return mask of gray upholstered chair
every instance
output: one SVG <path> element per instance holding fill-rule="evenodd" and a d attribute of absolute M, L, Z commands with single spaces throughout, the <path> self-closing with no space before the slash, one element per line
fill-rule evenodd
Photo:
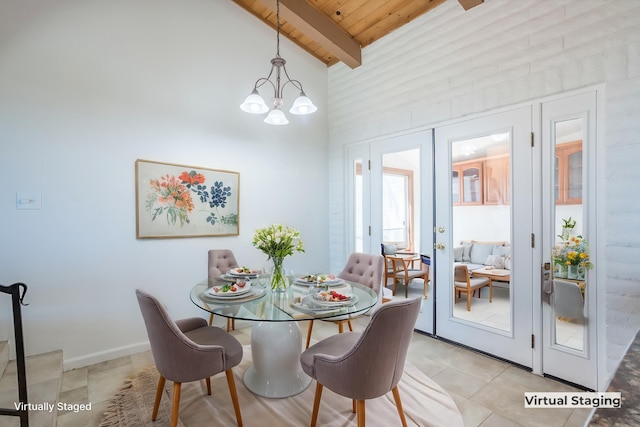
<path fill-rule="evenodd" d="M 420 308 L 421 298 L 391 301 L 380 306 L 374 311 L 366 328 L 362 333 L 350 332 L 335 335 L 320 341 L 303 352 L 300 359 L 303 371 L 317 381 L 311 423 L 312 427 L 316 426 L 323 387 L 327 388 L 340 395 L 353 399 L 353 412 L 357 413 L 358 427 L 365 427 L 365 400 L 380 397 L 391 391 L 403 426 L 407 425 L 402 406 L 398 386 L 403 373 L 406 356 Z"/>
<path fill-rule="evenodd" d="M 356 252 L 351 254 L 343 270 L 337 277 L 347 281 L 359 283 L 372 289 L 378 296 L 378 301 L 382 301 L 381 294 L 381 282 L 383 273 L 384 259 L 381 255 L 375 255 Z M 339 333 L 344 332 L 344 324 L 346 322 L 351 332 L 353 329 L 350 319 L 354 317 L 343 316 L 325 320 L 338 324 Z M 310 319 L 307 333 L 306 348 L 309 348 L 314 321 Z"/>
<path fill-rule="evenodd" d="M 153 296 L 145 291 L 137 289 L 136 294 L 148 334 L 154 361 L 160 376 L 151 420 L 155 421 L 166 379 L 173 381 L 173 393 L 171 423 L 172 427 L 177 426 L 181 387 L 182 383 L 206 379 L 207 389 L 209 396 L 211 392 L 210 377 L 221 372 L 225 372 L 234 408 L 238 426 L 243 426 L 232 368 L 241 362 L 243 355 L 243 347 L 237 339 L 220 328 L 207 325 L 206 320 L 201 318 L 190 318 L 173 321 L 164 306 Z"/>
<path fill-rule="evenodd" d="M 462 264 L 460 265 L 455 265 L 454 270 L 454 290 L 459 298 L 461 293 L 467 293 L 467 311 L 470 311 L 471 307 L 471 299 L 476 290 L 478 290 L 478 296 L 480 299 L 480 293 L 482 288 L 488 286 L 489 288 L 489 299 L 492 303 L 492 280 L 488 277 L 470 277 L 467 265 Z"/>
<path fill-rule="evenodd" d="M 554 302 L 555 314 L 561 317 L 582 320 L 584 319 L 584 300 L 580 286 L 574 282 L 559 280 L 554 280 Z"/>
<path fill-rule="evenodd" d="M 208 251 L 208 281 L 210 286 L 216 285 L 216 279 L 220 276 L 228 272 L 230 269 L 240 267 L 233 253 L 230 249 L 213 249 Z M 235 328 L 235 319 L 227 318 L 227 332 Z M 212 325 L 214 316 L 211 312 L 209 320 L 209 325 Z"/>

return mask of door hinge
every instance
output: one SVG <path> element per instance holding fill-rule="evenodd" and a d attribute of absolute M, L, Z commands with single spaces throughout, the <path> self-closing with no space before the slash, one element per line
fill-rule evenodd
<path fill-rule="evenodd" d="M 535 347 L 535 337 L 532 333 L 531 338 L 531 348 L 534 349 Z"/>
<path fill-rule="evenodd" d="M 535 234 L 533 233 L 531 233 L 531 248 L 535 248 Z"/>
<path fill-rule="evenodd" d="M 372 161 L 368 160 L 368 170 L 371 170 L 371 162 Z"/>
<path fill-rule="evenodd" d="M 535 133 L 531 132 L 531 146 L 533 149 L 534 145 L 534 134 Z"/>
<path fill-rule="evenodd" d="M 368 226 L 368 235 L 371 236 L 371 226 Z"/>

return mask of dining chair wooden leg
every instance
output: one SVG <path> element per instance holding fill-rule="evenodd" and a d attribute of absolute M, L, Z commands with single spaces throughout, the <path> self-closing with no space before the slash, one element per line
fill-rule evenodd
<path fill-rule="evenodd" d="M 353 329 L 352 324 L 350 320 L 347 320 L 348 328 L 349 326 L 349 331 L 353 332 Z"/>
<path fill-rule="evenodd" d="M 236 388 L 235 381 L 232 370 L 230 369 L 225 372 L 231 397 L 234 408 L 235 413 L 238 427 L 242 427 L 243 424 L 240 410 L 237 392 Z"/>
<path fill-rule="evenodd" d="M 317 382 L 315 394 L 314 399 L 314 404 L 312 413 L 312 417 L 310 426 L 315 427 L 317 422 L 317 419 L 319 411 L 319 407 L 321 399 L 323 389 L 323 385 L 321 383 Z"/>
<path fill-rule="evenodd" d="M 338 323 L 338 330 L 340 334 L 344 332 L 344 322 L 340 321 Z"/>
<path fill-rule="evenodd" d="M 207 390 L 207 394 L 210 395 L 211 395 L 211 382 L 210 377 L 207 377 L 205 381 L 206 381 Z"/>
<path fill-rule="evenodd" d="M 357 412 L 356 401 L 355 399 L 352 399 L 352 412 L 355 413 Z"/>
<path fill-rule="evenodd" d="M 366 419 L 365 410 L 365 401 L 363 400 L 357 400 L 356 404 L 357 408 L 357 426 L 360 427 L 365 427 L 365 417 Z"/>
<path fill-rule="evenodd" d="M 406 419 L 405 416 L 398 388 L 397 386 L 392 389 L 394 399 L 397 409 L 399 415 L 402 423 L 402 427 L 407 427 Z"/>
<path fill-rule="evenodd" d="M 211 313 L 209 318 L 209 322 L 208 325 L 211 326 L 212 326 L 214 317 L 214 315 L 215 314 Z"/>
<path fill-rule="evenodd" d="M 152 414 L 152 421 L 156 420 L 163 391 L 164 391 L 165 382 L 165 378 L 161 375 L 159 379 L 157 389 L 155 401 Z"/>
<path fill-rule="evenodd" d="M 309 322 L 307 336 L 306 343 L 306 347 L 304 348 L 309 348 L 311 336 L 312 331 L 313 327 L 313 320 L 310 320 Z"/>
<path fill-rule="evenodd" d="M 174 382 L 173 391 L 172 409 L 170 425 L 172 427 L 176 427 L 178 422 L 179 407 L 181 387 L 181 383 L 177 382 Z"/>

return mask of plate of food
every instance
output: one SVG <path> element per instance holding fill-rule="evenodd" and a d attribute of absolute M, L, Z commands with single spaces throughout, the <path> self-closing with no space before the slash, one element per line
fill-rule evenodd
<path fill-rule="evenodd" d="M 352 305 L 357 302 L 357 296 L 350 294 L 345 294 L 338 292 L 334 290 L 328 291 L 322 291 L 317 293 L 313 295 L 314 302 L 320 305 L 329 307 L 332 306 L 337 306 Z"/>
<path fill-rule="evenodd" d="M 309 285 L 314 283 L 318 283 L 328 285 L 334 285 L 343 283 L 342 279 L 338 278 L 334 275 L 328 274 L 314 274 L 312 275 L 306 275 L 296 279 L 295 283 L 299 285 Z"/>
<path fill-rule="evenodd" d="M 248 268 L 243 266 L 244 267 L 239 267 L 230 269 L 227 273 L 228 275 L 238 277 L 253 277 L 257 276 L 257 270 Z"/>
<path fill-rule="evenodd" d="M 245 281 L 239 281 L 236 283 L 230 283 L 209 288 L 206 292 L 207 295 L 216 298 L 231 298 L 244 295 L 252 289 L 250 283 Z"/>

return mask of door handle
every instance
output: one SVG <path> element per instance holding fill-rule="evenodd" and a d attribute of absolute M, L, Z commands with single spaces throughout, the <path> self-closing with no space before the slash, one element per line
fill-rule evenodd
<path fill-rule="evenodd" d="M 444 233 L 445 232 L 445 228 L 442 226 L 441 225 L 438 229 L 439 234 L 440 233 Z"/>
<path fill-rule="evenodd" d="M 434 245 L 434 248 L 437 250 L 441 250 L 442 252 L 445 248 L 445 244 L 439 242 Z"/>

